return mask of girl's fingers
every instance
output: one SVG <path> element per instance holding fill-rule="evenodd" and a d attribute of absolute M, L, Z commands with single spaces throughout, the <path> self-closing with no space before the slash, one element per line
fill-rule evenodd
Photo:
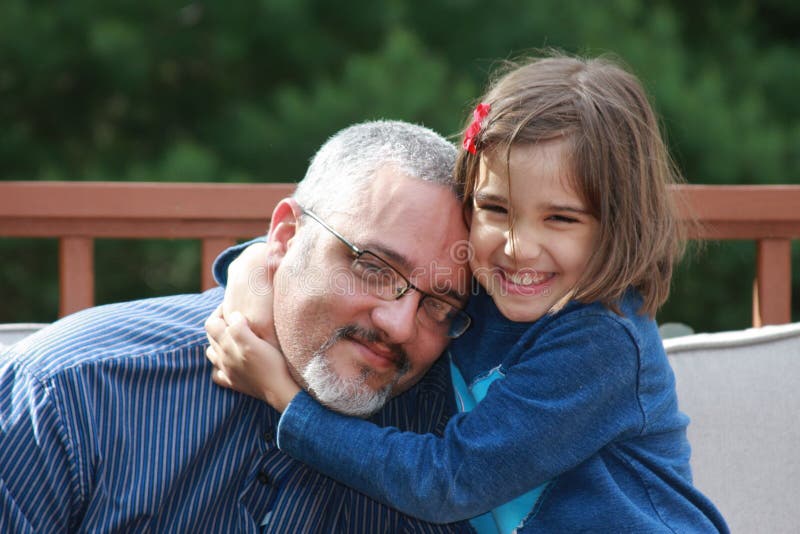
<path fill-rule="evenodd" d="M 228 327 L 227 332 L 230 338 L 239 346 L 249 351 L 261 341 L 251 329 L 245 317 L 240 312 L 234 312 L 231 317 L 231 321 Z"/>
<path fill-rule="evenodd" d="M 221 314 L 221 305 L 215 309 L 215 310 L 206 320 L 205 325 L 205 329 L 208 335 L 219 340 L 224 333 L 227 326 Z"/>
<path fill-rule="evenodd" d="M 230 355 L 239 355 L 239 345 L 235 338 L 234 332 L 231 327 L 222 318 L 215 313 L 206 320 L 205 327 L 210 345 L 213 346 L 219 357 L 226 358 Z"/>
<path fill-rule="evenodd" d="M 227 388 L 232 389 L 232 383 L 229 378 L 223 370 L 216 367 L 212 373 L 212 378 L 213 382 L 220 386 Z"/>
<path fill-rule="evenodd" d="M 211 333 L 207 333 L 207 338 L 209 345 L 206 351 L 206 356 L 215 366 L 219 366 L 220 358 L 224 358 L 226 353 L 224 348 L 220 345 L 219 341 L 219 336 L 214 336 L 213 337 Z M 210 356 L 208 350 L 212 349 L 212 353 Z M 211 358 L 215 358 L 212 360 Z"/>
<path fill-rule="evenodd" d="M 214 345 L 209 345 L 206 349 L 205 354 L 207 359 L 216 369 L 218 360 L 217 358 L 217 354 L 213 346 Z"/>

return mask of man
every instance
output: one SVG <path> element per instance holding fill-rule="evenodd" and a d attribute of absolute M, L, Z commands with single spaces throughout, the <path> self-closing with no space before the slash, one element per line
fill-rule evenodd
<path fill-rule="evenodd" d="M 410 518 L 316 473 L 278 451 L 273 437 L 279 414 L 263 403 L 217 386 L 211 382 L 203 321 L 222 301 L 222 289 L 202 293 L 99 307 L 67 317 L 12 347 L 0 357 L 0 532 L 113 531 L 194 532 L 428 532 L 465 530 L 465 525 L 432 525 Z M 396 122 L 374 122 L 345 129 L 321 147 L 293 198 L 282 201 L 273 211 L 264 265 L 270 290 L 254 297 L 255 308 L 273 312 L 250 318 L 261 335 L 275 336 L 297 375 L 334 408 L 353 413 L 375 413 L 373 421 L 417 432 L 441 432 L 452 408 L 447 367 L 434 363 L 449 339 L 469 323 L 460 310 L 466 299 L 467 271 L 451 254 L 451 245 L 467 237 L 450 177 L 455 154 L 453 147 L 428 129 Z"/>

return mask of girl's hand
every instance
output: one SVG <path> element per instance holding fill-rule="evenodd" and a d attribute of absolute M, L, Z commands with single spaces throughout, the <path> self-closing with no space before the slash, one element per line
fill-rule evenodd
<path fill-rule="evenodd" d="M 275 266 L 269 263 L 269 245 L 265 243 L 254 243 L 245 248 L 237 258 L 228 266 L 227 281 L 222 308 L 223 318 L 230 322 L 233 313 L 237 311 L 244 315 L 250 327 L 260 338 L 276 344 L 273 323 L 272 276 Z"/>
<path fill-rule="evenodd" d="M 232 311 L 229 324 L 222 317 L 221 305 L 206 322 L 206 330 L 210 345 L 207 349 L 206 356 L 213 366 L 212 380 L 217 384 L 268 402 L 275 409 L 282 412 L 300 389 L 289 373 L 283 354 L 272 345 L 256 336 L 241 313 Z"/>

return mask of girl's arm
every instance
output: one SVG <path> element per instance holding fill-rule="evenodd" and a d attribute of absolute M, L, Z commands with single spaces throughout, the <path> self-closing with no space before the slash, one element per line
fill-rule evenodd
<path fill-rule="evenodd" d="M 634 435 L 642 430 L 643 418 L 636 394 L 638 352 L 626 329 L 608 315 L 583 315 L 570 319 L 564 317 L 538 338 L 503 378 L 494 382 L 483 400 L 470 412 L 453 416 L 442 438 L 385 428 L 327 410 L 305 392 L 298 393 L 286 407 L 278 427 L 278 445 L 284 451 L 324 473 L 407 514 L 432 522 L 447 522 L 473 517 L 496 507 L 578 465 L 620 435 Z"/>

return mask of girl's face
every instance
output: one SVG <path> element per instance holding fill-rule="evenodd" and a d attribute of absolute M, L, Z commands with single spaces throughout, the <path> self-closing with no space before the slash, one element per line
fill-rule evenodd
<path fill-rule="evenodd" d="M 572 291 L 587 266 L 599 229 L 599 223 L 569 183 L 564 140 L 554 140 L 530 145 L 513 145 L 507 164 L 504 154 L 482 155 L 472 209 L 470 240 L 474 253 L 471 263 L 473 274 L 490 295 L 503 315 L 512 321 L 528 322 L 537 320 Z M 508 171 L 512 177 L 509 192 Z M 513 218 L 513 231 L 509 230 Z"/>

